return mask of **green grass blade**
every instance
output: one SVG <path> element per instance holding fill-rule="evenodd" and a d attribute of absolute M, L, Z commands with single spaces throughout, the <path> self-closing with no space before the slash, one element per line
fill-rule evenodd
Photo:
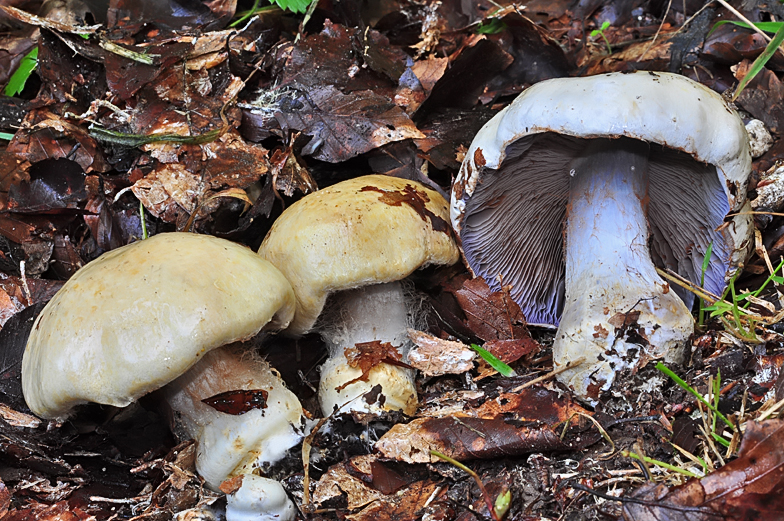
<path fill-rule="evenodd" d="M 747 73 L 740 82 L 733 95 L 731 101 L 735 101 L 750 81 L 762 70 L 778 49 L 784 39 L 784 24 L 777 31 L 772 39 L 761 54 L 755 60 Z"/>
<path fill-rule="evenodd" d="M 37 65 L 38 47 L 35 47 L 22 59 L 17 69 L 12 75 L 4 89 L 4 95 L 11 97 L 16 96 L 22 92 L 29 77 Z"/>
<path fill-rule="evenodd" d="M 707 270 L 712 256 L 713 243 L 712 240 L 706 251 L 703 261 L 702 266 L 700 283 L 700 287 L 704 289 L 704 284 L 705 274 Z M 706 303 L 704 299 L 700 299 L 699 303 L 698 326 L 704 326 L 704 315 Z"/>
<path fill-rule="evenodd" d="M 9 141 L 13 139 L 14 135 L 14 134 L 2 132 L 0 132 L 0 139 L 6 140 Z"/>
<path fill-rule="evenodd" d="M 736 429 L 734 425 L 730 422 L 728 418 L 711 404 L 705 400 L 706 399 L 668 368 L 661 362 L 658 362 L 655 367 L 658 370 L 667 376 L 682 388 L 694 396 L 704 405 L 712 411 L 734 432 Z"/>
<path fill-rule="evenodd" d="M 760 30 L 764 32 L 775 33 L 784 25 L 784 22 L 755 22 L 754 25 Z M 716 23 L 708 34 L 708 36 L 714 32 L 719 26 L 729 23 L 745 28 L 752 29 L 751 25 L 741 21 L 731 20 L 723 20 Z"/>
<path fill-rule="evenodd" d="M 500 360 L 491 353 L 483 348 L 475 344 L 471 344 L 470 347 L 474 350 L 494 369 L 503 376 L 507 377 L 516 376 L 516 372 L 509 366 Z"/>

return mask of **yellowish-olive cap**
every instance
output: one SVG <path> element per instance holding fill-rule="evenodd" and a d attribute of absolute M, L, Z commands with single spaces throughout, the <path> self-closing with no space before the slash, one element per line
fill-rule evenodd
<path fill-rule="evenodd" d="M 312 328 L 322 310 L 328 295 L 333 292 L 404 279 L 417 269 L 430 265 L 452 265 L 459 259 L 459 252 L 450 229 L 448 203 L 439 193 L 413 181 L 381 175 L 368 175 L 348 180 L 307 195 L 285 210 L 276 221 L 261 245 L 259 254 L 280 269 L 293 286 L 297 301 L 296 315 L 287 331 L 293 334 L 304 334 Z"/>
<path fill-rule="evenodd" d="M 123 406 L 181 376 L 207 352 L 222 345 L 252 337 L 262 329 L 285 328 L 293 316 L 295 300 L 292 288 L 279 271 L 248 248 L 216 237 L 186 233 L 164 233 L 108 252 L 79 270 L 47 304 L 35 322 L 23 356 L 22 379 L 25 400 L 34 413 L 44 418 L 65 418 L 74 406 L 88 402 Z"/>

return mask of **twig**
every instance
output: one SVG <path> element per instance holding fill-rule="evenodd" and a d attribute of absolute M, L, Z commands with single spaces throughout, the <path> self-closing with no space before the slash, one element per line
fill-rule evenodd
<path fill-rule="evenodd" d="M 665 22 L 666 18 L 669 13 L 672 4 L 672 0 L 668 0 L 667 7 L 661 23 L 657 29 L 656 33 L 651 41 L 640 56 L 636 61 L 640 62 L 649 51 L 655 43 Z"/>

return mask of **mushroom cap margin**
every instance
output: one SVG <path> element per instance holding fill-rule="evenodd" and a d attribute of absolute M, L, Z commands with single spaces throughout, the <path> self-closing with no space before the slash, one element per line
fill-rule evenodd
<path fill-rule="evenodd" d="M 293 316 L 295 299 L 291 286 L 277 269 L 244 246 L 214 237 L 189 233 L 164 233 L 108 252 L 79 270 L 48 303 L 35 321 L 22 361 L 23 395 L 32 412 L 44 418 L 64 419 L 75 405 L 90 402 L 123 407 L 145 394 L 161 387 L 184 373 L 207 352 L 224 344 L 252 337 L 264 327 L 277 330 L 286 327 Z"/>

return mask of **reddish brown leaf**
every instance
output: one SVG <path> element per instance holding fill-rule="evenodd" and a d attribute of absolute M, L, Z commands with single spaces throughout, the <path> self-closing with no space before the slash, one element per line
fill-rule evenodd
<path fill-rule="evenodd" d="M 345 349 L 345 354 L 349 367 L 358 368 L 363 372 L 360 376 L 336 388 L 339 391 L 352 384 L 358 381 L 367 381 L 368 375 L 372 368 L 382 363 L 391 363 L 395 365 L 403 365 L 401 355 L 391 343 L 378 340 L 368 342 L 358 343 L 353 346 Z"/>
<path fill-rule="evenodd" d="M 300 165 L 292 149 L 292 145 L 296 138 L 295 136 L 291 140 L 292 144 L 285 148 L 275 150 L 270 158 L 271 172 L 275 190 L 289 197 L 293 196 L 296 191 L 298 191 L 305 195 L 318 189 L 317 184 L 310 174 L 307 169 Z"/>
<path fill-rule="evenodd" d="M 467 318 L 467 325 L 478 337 L 486 341 L 495 340 L 508 340 L 529 338 L 525 318 L 520 308 L 506 292 L 493 292 L 481 276 L 464 282 L 463 286 L 454 293 Z"/>
<path fill-rule="evenodd" d="M 419 481 L 393 495 L 387 496 L 371 504 L 358 513 L 346 516 L 347 521 L 415 521 L 422 517 L 418 514 L 431 498 L 438 487 L 436 482 L 428 480 L 426 481 Z"/>
<path fill-rule="evenodd" d="M 781 449 L 784 444 L 784 420 L 768 420 L 761 423 L 749 422 L 740 449 L 738 458 L 702 479 L 691 479 L 683 485 L 670 489 L 664 485 L 649 484 L 640 489 L 632 496 L 640 502 L 624 503 L 623 515 L 626 521 L 662 521 L 667 520 L 712 521 L 719 518 L 730 521 L 750 520 L 769 521 L 784 519 L 784 453 Z"/>
<path fill-rule="evenodd" d="M 539 352 L 542 348 L 538 342 L 528 336 L 524 338 L 505 340 L 491 340 L 486 342 L 482 347 L 505 363 L 509 364 L 518 360 L 523 357 L 530 356 Z"/>
<path fill-rule="evenodd" d="M 232 415 L 241 415 L 255 409 L 265 409 L 268 393 L 266 390 L 235 390 L 233 391 L 227 391 L 202 400 L 201 401 L 220 412 Z"/>

